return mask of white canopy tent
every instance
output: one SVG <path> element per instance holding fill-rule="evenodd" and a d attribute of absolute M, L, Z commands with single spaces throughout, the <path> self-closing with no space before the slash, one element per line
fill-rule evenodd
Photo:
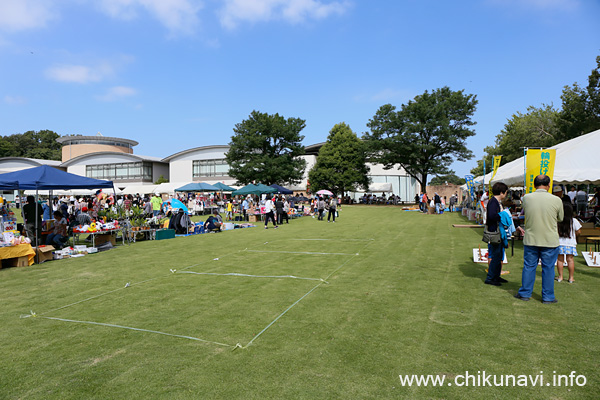
<path fill-rule="evenodd" d="M 189 183 L 190 182 L 168 182 L 166 183 L 162 183 L 156 186 L 154 190 L 153 189 L 153 193 L 160 194 L 173 194 L 175 193 L 175 189 L 179 188 Z"/>
<path fill-rule="evenodd" d="M 131 185 L 126 187 L 122 190 L 122 194 L 126 195 L 129 194 L 133 195 L 136 194 L 144 195 L 145 194 L 150 194 L 154 193 L 154 190 L 159 186 L 157 185 Z"/>
<path fill-rule="evenodd" d="M 600 130 L 595 131 L 578 137 L 551 147 L 551 149 L 556 149 L 556 157 L 553 180 L 556 183 L 600 184 L 600 163 L 597 162 L 600 155 Z M 522 186 L 524 181 L 524 156 L 499 168 L 497 173 L 492 182 L 500 181 L 505 183 L 510 186 Z"/>

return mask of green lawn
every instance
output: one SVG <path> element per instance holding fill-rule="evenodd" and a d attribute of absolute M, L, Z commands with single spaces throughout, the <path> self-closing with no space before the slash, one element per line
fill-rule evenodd
<path fill-rule="evenodd" d="M 556 283 L 557 305 L 541 305 L 539 273 L 532 301 L 522 302 L 512 297 L 520 285 L 522 246 L 518 243 L 506 269 L 511 271 L 502 287 L 483 285 L 485 267 L 472 263 L 472 249 L 480 244 L 481 230 L 452 228 L 452 223 L 466 223 L 458 214 L 424 215 L 394 207 L 344 207 L 335 225 L 304 217 L 278 229 L 253 228 L 121 246 L 108 252 L 33 266 L 0 270 L 0 345 L 0 398 L 15 399 L 243 398 L 320 399 L 388 398 L 427 399 L 596 399 L 600 390 L 600 270 L 588 268 L 581 257 L 576 258 L 576 284 Z M 403 387 L 398 375 L 421 374 L 445 375 L 448 383 L 467 372 L 503 375 L 539 375 L 543 370 L 544 386 L 531 387 L 459 387 L 445 383 L 442 387 Z M 551 387 L 553 373 L 586 375 L 586 386 Z"/>

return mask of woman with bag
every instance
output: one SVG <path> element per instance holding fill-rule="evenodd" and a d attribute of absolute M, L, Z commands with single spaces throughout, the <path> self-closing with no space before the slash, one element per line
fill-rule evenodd
<path fill-rule="evenodd" d="M 499 286 L 504 282 L 508 282 L 500 276 L 502 263 L 504 256 L 504 242 L 501 238 L 501 234 L 500 229 L 504 229 L 503 225 L 500 223 L 501 219 L 500 213 L 503 211 L 502 200 L 506 197 L 508 190 L 507 185 L 501 182 L 498 182 L 493 185 L 492 190 L 493 197 L 489 201 L 487 205 L 486 222 L 484 233 L 484 238 L 488 236 L 488 258 L 490 260 L 487 277 L 484 283 L 490 285 Z"/>

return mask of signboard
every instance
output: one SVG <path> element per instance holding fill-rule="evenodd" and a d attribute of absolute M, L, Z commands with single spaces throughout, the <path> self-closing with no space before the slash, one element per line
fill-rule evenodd
<path fill-rule="evenodd" d="M 550 177 L 550 185 L 549 192 L 552 192 L 554 167 L 556 155 L 556 149 L 528 149 L 526 155 L 526 171 L 525 175 L 526 193 L 531 193 L 535 191 L 534 182 L 535 177 L 539 175 L 546 175 Z"/>

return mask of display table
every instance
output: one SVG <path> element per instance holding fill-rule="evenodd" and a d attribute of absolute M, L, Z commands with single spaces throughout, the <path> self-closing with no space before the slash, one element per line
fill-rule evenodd
<path fill-rule="evenodd" d="M 0 247 L 0 260 L 15 258 L 24 257 L 28 258 L 27 265 L 32 265 L 34 262 L 35 252 L 30 244 L 20 244 L 20 245 L 4 247 Z"/>
<path fill-rule="evenodd" d="M 155 240 L 156 238 L 156 229 L 152 228 L 145 228 L 143 229 L 137 230 L 133 230 L 129 229 L 126 233 L 130 242 L 136 242 L 136 238 L 137 234 L 142 234 L 146 240 Z"/>
<path fill-rule="evenodd" d="M 73 247 L 79 239 L 80 235 L 84 234 L 91 235 L 92 247 L 96 247 L 97 237 L 106 235 L 111 237 L 110 241 L 114 244 L 116 244 L 117 236 L 118 233 L 121 232 L 123 243 L 124 246 L 125 242 L 125 236 L 126 236 L 121 228 L 117 229 L 107 230 L 92 232 L 76 232 L 74 231 L 72 236 L 73 240 Z M 104 243 L 108 240 L 105 240 L 100 243 Z M 114 235 L 114 239 L 112 238 Z"/>

